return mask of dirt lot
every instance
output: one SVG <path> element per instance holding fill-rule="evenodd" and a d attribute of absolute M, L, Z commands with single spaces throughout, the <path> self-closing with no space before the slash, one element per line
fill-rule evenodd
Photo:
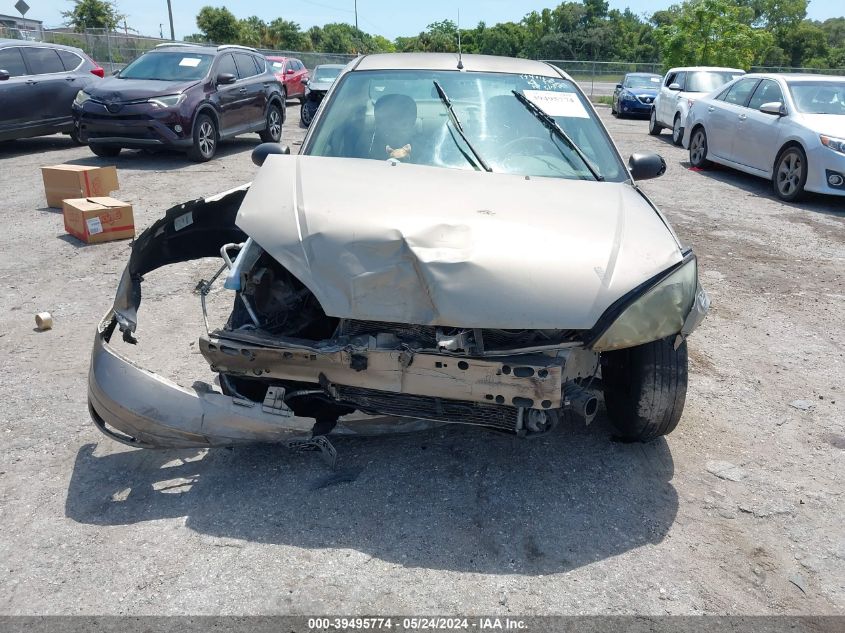
<path fill-rule="evenodd" d="M 636 150 L 658 151 L 668 160 L 668 174 L 643 186 L 699 255 L 703 281 L 714 299 L 712 314 L 691 340 L 691 380 L 685 415 L 673 436 L 647 445 L 615 443 L 603 414 L 589 427 L 567 426 L 532 443 L 461 428 L 413 436 L 336 440 L 341 462 L 334 474 L 314 455 L 294 455 L 279 447 L 170 452 L 132 451 L 101 436 L 89 420 L 86 403 L 88 357 L 96 322 L 108 308 L 129 251 L 129 242 L 85 246 L 64 234 L 61 213 L 45 208 L 39 166 L 64 162 L 95 165 L 105 163 L 60 136 L 0 145 L 0 247 L 0 369 L 4 407 L 0 472 L 0 614 L 514 613 L 845 614 L 845 502 L 842 485 L 845 455 L 845 203 L 820 197 L 794 206 L 775 201 L 766 182 L 726 170 L 689 172 L 684 151 L 671 145 L 668 136 L 648 137 L 644 121 L 617 121 L 601 110 L 624 156 Z M 196 282 L 216 270 L 212 261 L 177 266 L 148 276 L 135 355 L 150 367 L 187 385 L 212 376 L 195 349 L 202 328 Z M 193 165 L 180 156 L 126 152 L 117 160 L 122 198 L 134 204 L 139 230 L 153 223 L 168 206 L 249 181 L 255 170 L 248 156 L 258 137 L 224 143 L 222 156 L 209 164 Z M 284 136 L 290 144 L 302 138 L 297 109 L 290 106 Z M 56 326 L 50 332 L 34 332 L 33 314 L 51 310 Z M 222 314 L 231 300 L 221 291 L 213 303 Z"/>

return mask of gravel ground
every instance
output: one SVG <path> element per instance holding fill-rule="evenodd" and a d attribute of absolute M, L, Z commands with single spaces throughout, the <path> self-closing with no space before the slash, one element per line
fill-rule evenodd
<path fill-rule="evenodd" d="M 130 248 L 128 241 L 86 247 L 64 234 L 61 213 L 45 208 L 39 166 L 64 162 L 105 164 L 61 136 L 0 144 L 0 207 L 2 259 L 0 266 L 0 371 L 4 409 L 0 463 L 0 614 L 512 613 L 517 614 L 845 614 L 843 451 L 845 447 L 845 220 L 843 200 L 816 198 L 793 206 L 776 201 L 763 180 L 725 170 L 689 171 L 686 152 L 646 133 L 646 121 L 615 120 L 601 110 L 624 156 L 636 150 L 660 152 L 668 161 L 668 174 L 643 186 L 700 258 L 701 274 L 714 302 L 712 313 L 690 342 L 691 376 L 685 416 L 672 436 L 646 445 L 615 443 L 603 412 L 591 426 L 565 425 L 552 435 L 529 443 L 460 427 L 413 436 L 336 440 L 340 464 L 333 473 L 316 457 L 273 447 L 157 452 L 128 449 L 101 436 L 89 420 L 86 403 L 88 357 L 96 322 L 109 306 Z M 139 330 L 141 343 L 133 353 L 149 367 L 186 384 L 212 377 L 195 346 L 202 327 L 195 283 L 217 267 L 203 260 L 149 274 Z M 121 189 L 114 195 L 133 204 L 139 231 L 174 204 L 248 182 L 255 170 L 248 157 L 257 136 L 224 143 L 221 157 L 208 164 L 193 165 L 179 155 L 126 152 L 117 160 Z M 302 138 L 297 109 L 291 105 L 283 138 L 291 144 Z M 51 310 L 56 324 L 50 332 L 34 332 L 33 314 Z M 224 314 L 229 298 L 215 294 L 214 308 Z"/>

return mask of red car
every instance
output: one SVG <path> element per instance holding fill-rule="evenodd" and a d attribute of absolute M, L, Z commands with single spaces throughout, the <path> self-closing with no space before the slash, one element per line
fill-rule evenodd
<path fill-rule="evenodd" d="M 283 86 L 284 94 L 285 99 L 294 98 L 299 98 L 301 102 L 304 102 L 305 92 L 305 85 L 304 80 L 309 79 L 309 72 L 302 62 L 295 58 L 272 56 L 267 56 L 267 59 L 271 66 L 271 69 Z"/>

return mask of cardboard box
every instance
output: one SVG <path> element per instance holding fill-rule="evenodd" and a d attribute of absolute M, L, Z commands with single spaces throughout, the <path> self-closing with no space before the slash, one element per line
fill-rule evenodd
<path fill-rule="evenodd" d="M 132 205 L 109 197 L 94 197 L 92 198 L 69 199 L 63 200 L 63 211 L 65 228 L 68 233 L 89 244 L 115 240 L 133 238 L 135 234 Z"/>
<path fill-rule="evenodd" d="M 62 200 L 67 199 L 76 199 L 93 196 L 107 196 L 119 188 L 116 168 L 114 166 L 98 167 L 64 164 L 55 166 L 41 167 L 48 207 L 62 208 Z"/>

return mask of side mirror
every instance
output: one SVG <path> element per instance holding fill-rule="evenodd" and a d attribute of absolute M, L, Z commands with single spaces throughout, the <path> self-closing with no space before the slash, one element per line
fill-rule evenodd
<path fill-rule="evenodd" d="M 777 116 L 786 116 L 787 113 L 784 104 L 780 102 L 768 102 L 761 105 L 759 109 L 761 112 Z"/>
<path fill-rule="evenodd" d="M 119 76 L 121 69 L 114 69 L 111 73 L 112 76 Z"/>
<path fill-rule="evenodd" d="M 310 81 L 308 77 L 302 79 L 302 84 L 304 85 L 308 85 L 309 81 Z"/>
<path fill-rule="evenodd" d="M 286 73 L 290 75 L 295 73 L 295 70 L 291 68 L 290 68 L 288 69 L 287 69 Z"/>
<path fill-rule="evenodd" d="M 677 83 L 673 83 L 668 86 L 669 90 L 676 91 L 680 91 L 681 89 L 681 85 Z"/>
<path fill-rule="evenodd" d="M 9 79 L 10 79 L 10 73 L 6 70 L 0 70 L 0 81 L 5 81 Z"/>
<path fill-rule="evenodd" d="M 262 143 L 255 148 L 252 152 L 251 157 L 253 163 L 258 166 L 262 166 L 267 157 L 272 154 L 287 155 L 291 154 L 289 146 L 276 143 Z"/>
<path fill-rule="evenodd" d="M 658 177 L 664 174 L 666 170 L 666 162 L 660 155 L 651 153 L 633 153 L 629 160 L 629 168 L 633 178 L 636 181 L 650 179 Z"/>
<path fill-rule="evenodd" d="M 217 76 L 217 83 L 220 85 L 225 85 L 234 83 L 237 79 L 234 74 L 230 73 L 222 73 Z"/>
<path fill-rule="evenodd" d="M 624 86 L 620 83 L 617 83 L 615 87 L 617 88 L 615 89 L 620 89 Z"/>

